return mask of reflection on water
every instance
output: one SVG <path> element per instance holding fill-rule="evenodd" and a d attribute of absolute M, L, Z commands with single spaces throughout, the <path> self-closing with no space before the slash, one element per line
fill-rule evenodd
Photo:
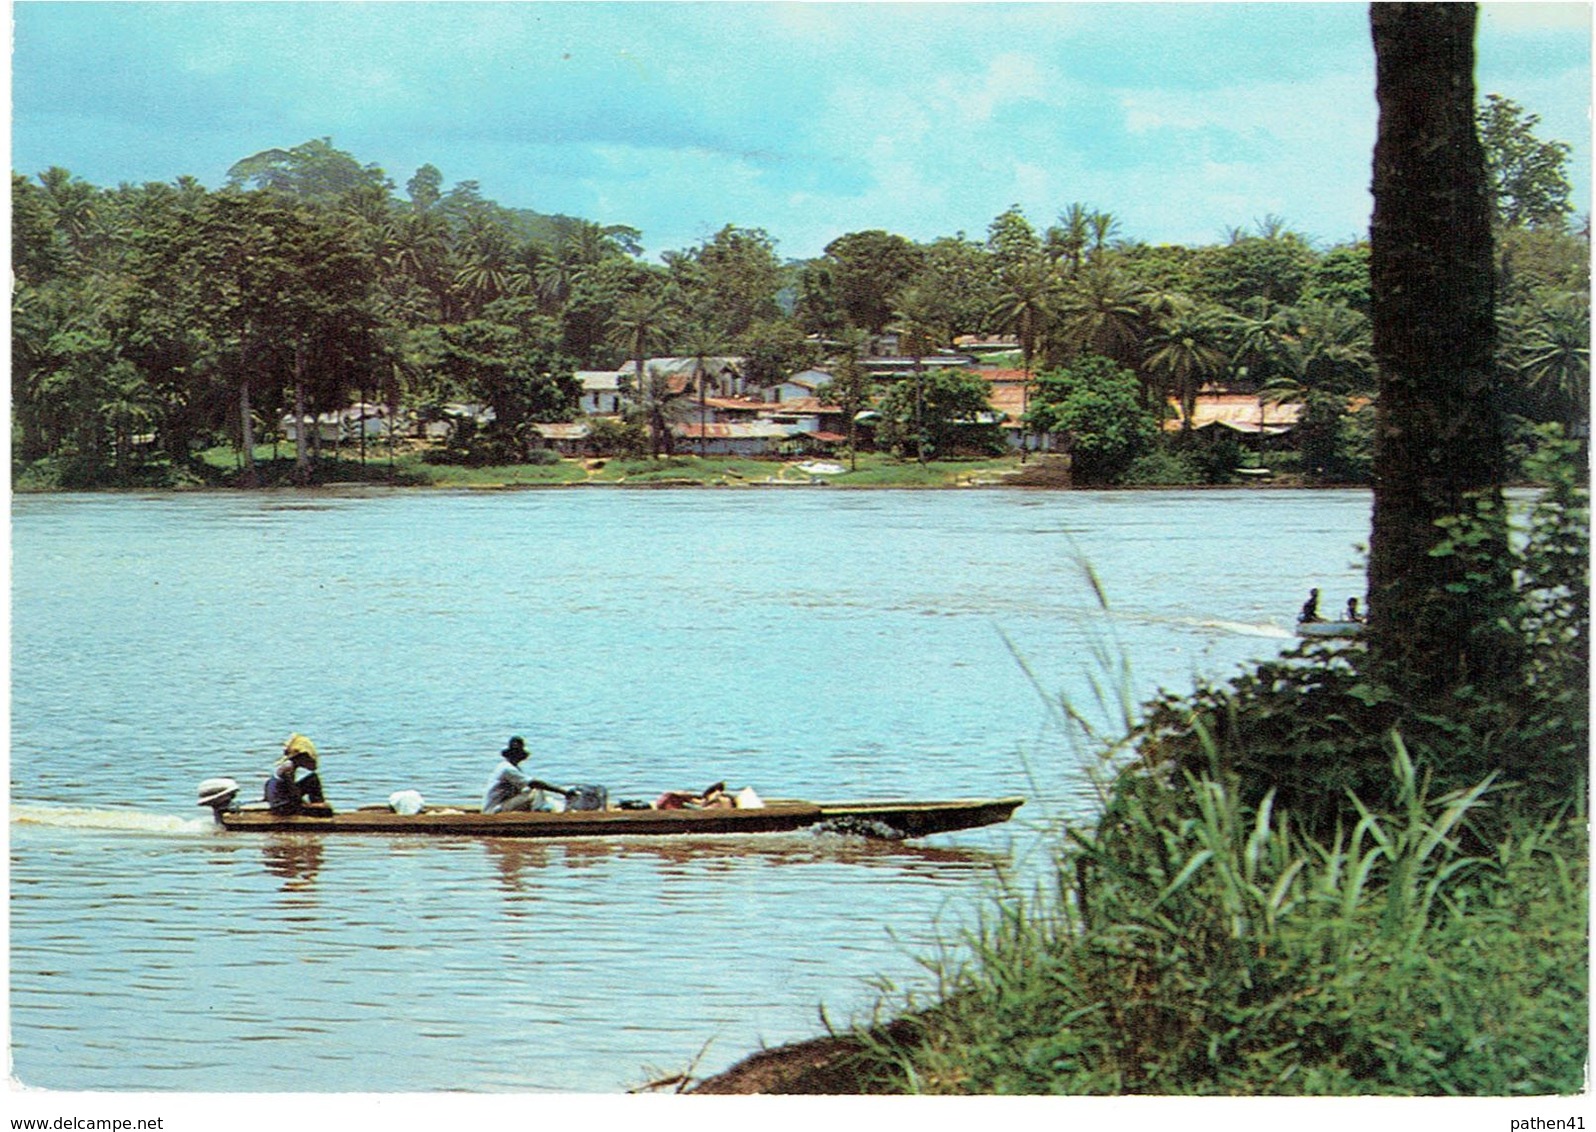
<path fill-rule="evenodd" d="M 872 493 L 600 492 L 477 494 L 373 493 L 19 498 L 14 505 L 12 745 L 11 884 L 11 994 L 14 1073 L 29 1087 L 143 1091 L 618 1091 L 694 1061 L 707 1074 L 762 1046 L 814 1034 L 818 1007 L 842 1022 L 873 1006 L 875 981 L 926 986 L 919 957 L 958 935 L 986 894 L 1044 879 L 1052 830 L 1093 813 L 1092 757 L 1063 743 L 1051 696 L 1084 708 L 1117 673 L 1100 655 L 1129 658 L 1137 697 L 1279 651 L 1305 588 L 1357 592 L 1351 545 L 1367 535 L 1366 493 Z M 1015 822 L 905 845 L 821 834 L 540 841 L 228 834 L 194 806 L 194 785 L 221 773 L 257 789 L 290 730 L 316 739 L 329 792 L 343 806 L 377 802 L 406 786 L 437 802 L 477 798 L 508 734 L 526 734 L 540 778 L 605 784 L 617 799 L 724 779 L 774 797 L 1026 795 Z M 116 775 L 117 797 L 84 751 L 113 751 L 139 774 Z M 1105 617 L 1073 560 L 1090 560 L 1115 606 Z"/>
<path fill-rule="evenodd" d="M 323 853 L 322 839 L 318 837 L 300 838 L 267 835 L 263 840 L 262 857 L 267 872 L 283 879 L 282 891 L 287 892 L 305 891 L 312 888 L 322 863 Z"/>
<path fill-rule="evenodd" d="M 16 1064 L 24 1081 L 52 1087 L 97 1088 L 409 1090 L 617 1090 L 642 1083 L 643 1066 L 685 1062 L 708 1041 L 714 1052 L 706 1063 L 725 1064 L 778 1035 L 804 1035 L 822 1002 L 839 1018 L 869 1006 L 868 978 L 914 976 L 914 953 L 960 923 L 959 898 L 997 881 L 1015 857 L 1009 847 L 916 846 L 806 833 L 751 837 L 584 839 L 562 842 L 212 833 L 174 837 L 43 824 L 13 828 L 14 999 Z M 495 1040 L 510 1031 L 523 1046 L 519 1072 L 507 1073 Z M 62 1046 L 61 1034 L 94 1034 L 93 1044 Z M 151 1041 L 150 1002 L 160 1002 L 159 1040 Z M 130 1052 L 125 1059 L 95 1056 L 100 1048 Z"/>

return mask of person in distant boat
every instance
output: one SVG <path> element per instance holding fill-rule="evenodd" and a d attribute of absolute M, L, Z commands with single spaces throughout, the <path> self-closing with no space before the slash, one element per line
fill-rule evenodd
<path fill-rule="evenodd" d="M 553 809 L 546 796 L 546 792 L 564 794 L 562 790 L 545 782 L 529 778 L 521 772 L 520 766 L 529 756 L 523 737 L 513 736 L 501 754 L 502 760 L 489 780 L 481 809 L 484 814 L 524 811 L 544 811 Z"/>
<path fill-rule="evenodd" d="M 315 746 L 306 736 L 295 733 L 285 742 L 282 757 L 265 786 L 265 800 L 271 813 L 288 816 L 299 814 L 330 815 L 332 811 L 326 803 L 322 784 L 317 773 L 318 759 Z"/>
<path fill-rule="evenodd" d="M 1344 620 L 1351 622 L 1362 622 L 1364 618 L 1360 611 L 1358 598 L 1354 596 L 1348 599 L 1344 615 Z"/>
<path fill-rule="evenodd" d="M 1313 588 L 1299 615 L 1299 623 L 1317 622 L 1322 620 L 1318 611 L 1318 604 L 1320 592 L 1317 588 Z"/>

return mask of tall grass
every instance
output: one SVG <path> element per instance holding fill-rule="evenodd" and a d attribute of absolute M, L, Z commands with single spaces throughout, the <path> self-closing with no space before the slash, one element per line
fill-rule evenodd
<path fill-rule="evenodd" d="M 1398 806 L 1384 814 L 1356 805 L 1357 820 L 1325 842 L 1300 834 L 1270 796 L 1252 806 L 1224 775 L 1185 775 L 1181 790 L 1136 770 L 1121 775 L 1111 806 L 1096 830 L 1074 831 L 1059 858 L 1055 888 L 995 901 L 963 942 L 962 959 L 939 955 L 937 1003 L 919 1014 L 913 1041 L 872 1040 L 866 1076 L 889 1081 L 893 1090 L 931 1093 L 1504 1095 L 1578 1092 L 1583 1086 L 1587 1045 L 1586 843 L 1582 823 L 1515 816 L 1490 855 L 1467 852 L 1458 833 L 1501 794 L 1490 781 L 1432 797 L 1399 740 L 1390 770 Z"/>

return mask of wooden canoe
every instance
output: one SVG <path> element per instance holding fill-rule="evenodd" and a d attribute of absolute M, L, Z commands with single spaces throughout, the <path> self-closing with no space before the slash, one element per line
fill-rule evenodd
<path fill-rule="evenodd" d="M 530 812 L 484 814 L 474 807 L 430 806 L 413 815 L 400 814 L 380 805 L 321 816 L 279 816 L 261 808 L 222 810 L 216 817 L 227 830 L 315 834 L 364 833 L 531 838 L 569 838 L 602 836 L 778 833 L 795 831 L 832 820 L 850 819 L 878 824 L 907 838 L 1005 822 L 1024 801 L 1020 797 L 919 802 L 906 801 L 808 802 L 781 799 L 753 809 L 608 810 L 552 813 Z"/>

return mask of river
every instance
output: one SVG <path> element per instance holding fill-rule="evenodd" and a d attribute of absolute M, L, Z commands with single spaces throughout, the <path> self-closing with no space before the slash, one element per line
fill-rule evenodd
<path fill-rule="evenodd" d="M 999 884 L 1028 886 L 1044 875 L 1051 832 L 1092 817 L 1092 757 L 1059 727 L 1059 697 L 1090 713 L 1125 687 L 1135 699 L 1279 653 L 1309 585 L 1335 610 L 1360 587 L 1371 500 L 1365 491 L 1224 490 L 1151 492 L 859 491 L 816 489 L 30 495 L 13 499 L 10 884 L 11 1036 L 14 1078 L 43 1089 L 160 1092 L 619 1092 L 686 1069 L 705 1076 L 760 1048 L 864 1017 L 881 991 L 931 986 L 920 958 L 952 941 Z M 432 801 L 475 800 L 510 734 L 525 735 L 538 777 L 605 784 L 616 799 L 724 781 L 769 795 L 808 797 L 1026 795 L 1011 824 L 902 844 L 815 833 L 704 840 L 619 839 L 562 843 L 224 835 L 193 802 L 200 779 L 229 774 L 256 792 L 290 731 L 315 739 L 332 802 L 357 806 L 412 787 Z"/>

